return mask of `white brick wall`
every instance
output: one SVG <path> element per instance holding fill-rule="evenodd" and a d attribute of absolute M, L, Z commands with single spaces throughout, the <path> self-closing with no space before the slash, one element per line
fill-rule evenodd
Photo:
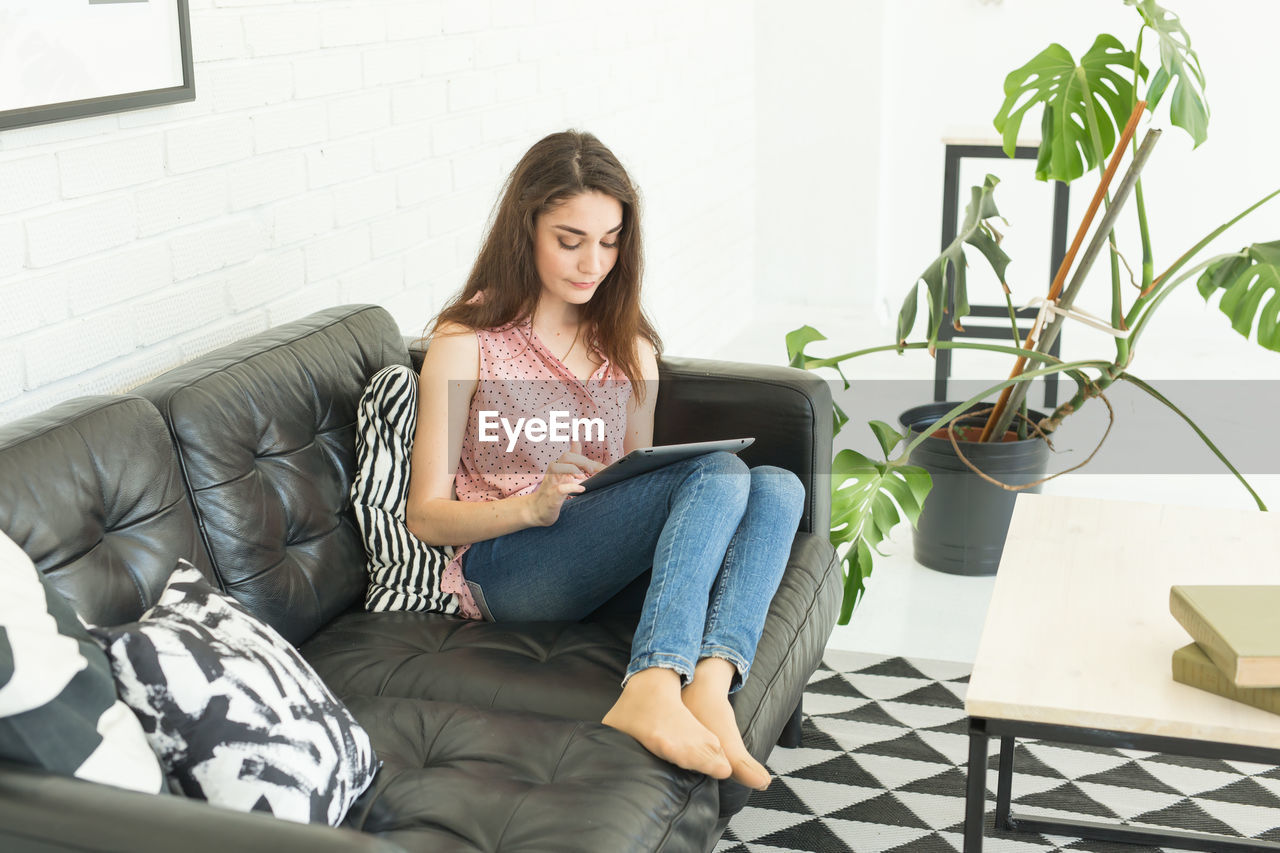
<path fill-rule="evenodd" d="M 51 274 L 49 278 L 56 278 L 59 288 L 64 287 L 69 312 L 78 315 L 88 314 L 109 306 L 141 299 L 150 294 L 164 292 L 173 281 L 173 262 L 168 247 L 161 242 L 149 241 L 127 250 L 110 254 L 94 260 L 66 266 Z"/>
<path fill-rule="evenodd" d="M 137 222 L 134 199 L 127 196 L 113 196 L 106 199 L 59 209 L 27 220 L 26 227 L 28 250 L 28 264 L 34 268 L 44 267 L 129 243 L 137 236 Z"/>
<path fill-rule="evenodd" d="M 180 174 L 227 164 L 243 160 L 252 154 L 251 124 L 245 116 L 236 116 L 183 125 L 166 132 L 167 164 L 169 174 Z"/>
<path fill-rule="evenodd" d="M 209 170 L 186 177 L 174 177 L 137 191 L 136 196 L 140 237 L 148 237 L 185 226 L 207 221 L 224 214 L 228 207 L 228 174 L 221 170 Z"/>
<path fill-rule="evenodd" d="M 335 206 L 332 193 L 309 193 L 305 195 L 283 201 L 265 211 L 272 248 L 288 246 L 324 233 L 333 227 L 335 219 L 334 210 Z"/>
<path fill-rule="evenodd" d="M 0 163 L 0 214 L 30 209 L 58 199 L 58 165 L 55 157 L 51 155 L 33 156 Z"/>
<path fill-rule="evenodd" d="M 23 268 L 25 261 L 25 239 L 22 224 L 16 221 L 6 222 L 0 222 L 0 279 L 7 278 L 20 272 Z"/>
<path fill-rule="evenodd" d="M 672 352 L 704 352 L 739 329 L 732 321 L 708 328 L 701 320 L 724 299 L 751 291 L 754 268 L 755 83 L 753 6 L 728 0 L 660 1 L 617 8 L 606 15 L 582 0 L 202 0 L 190 4 L 198 99 L 191 103 L 0 132 L 0 423 L 80 394 L 119 392 L 218 346 L 333 304 L 370 301 L 388 306 L 408 334 L 416 334 L 463 281 L 504 177 L 524 150 L 545 133 L 570 127 L 592 130 L 617 152 L 643 191 L 648 252 L 647 303 Z"/>

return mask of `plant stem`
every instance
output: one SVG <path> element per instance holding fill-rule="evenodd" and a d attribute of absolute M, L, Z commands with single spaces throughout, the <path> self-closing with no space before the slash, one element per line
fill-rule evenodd
<path fill-rule="evenodd" d="M 1134 320 L 1147 304 L 1151 302 L 1157 292 L 1162 289 L 1162 284 L 1205 247 L 1229 228 L 1264 204 L 1280 194 L 1280 187 L 1268 194 L 1222 225 L 1212 231 L 1179 257 L 1171 266 L 1158 276 L 1131 307 L 1125 321 L 1131 328 L 1135 328 Z"/>
<path fill-rule="evenodd" d="M 1156 399 L 1181 417 L 1196 433 L 1221 462 L 1227 467 L 1252 496 L 1260 510 L 1267 511 L 1267 507 L 1261 498 L 1244 477 L 1199 427 L 1187 415 L 1150 385 L 1134 376 L 1122 371 L 1117 378 L 1130 382 Z"/>
<path fill-rule="evenodd" d="M 1132 352 L 1156 309 L 1175 288 L 1216 261 L 1233 256 L 1244 257 L 1244 253 L 1227 253 L 1227 254 L 1215 256 L 1196 265 L 1172 281 L 1162 285 L 1157 292 L 1143 303 L 1144 310 L 1135 322 L 1129 335 L 1130 351 Z"/>
<path fill-rule="evenodd" d="M 1130 110 L 1136 105 L 1137 99 L 1137 91 L 1140 77 L 1141 61 L 1141 55 L 1143 43 L 1143 39 L 1147 26 L 1144 18 L 1144 22 L 1140 27 L 1136 42 L 1136 47 L 1133 54 L 1133 73 L 1134 77 L 1133 88 L 1133 95 L 1130 105 Z"/>
<path fill-rule="evenodd" d="M 1135 182 L 1135 203 L 1139 224 L 1142 247 L 1142 274 L 1140 295 L 1149 291 L 1154 275 L 1154 260 L 1141 178 Z M 1131 335 L 1128 338 L 1116 338 L 1116 364 L 1129 364 L 1135 336 Z M 1120 294 L 1114 295 L 1112 319 L 1112 326 L 1118 329 L 1128 329 L 1128 320 L 1124 312 Z"/>
<path fill-rule="evenodd" d="M 1148 220 L 1145 208 L 1145 199 L 1142 181 L 1140 176 L 1135 184 L 1135 206 L 1138 219 L 1142 249 L 1142 276 L 1140 293 L 1145 292 L 1151 284 L 1154 274 L 1154 260 Z M 1134 56 L 1134 70 L 1133 98 L 1136 103 L 1140 75 L 1143 40 L 1147 26 L 1145 22 L 1140 26 Z M 1116 339 L 1117 364 L 1127 364 L 1130 360 L 1131 344 L 1129 339 Z M 1121 301 L 1117 299 L 1113 306 L 1113 327 L 1120 329 L 1127 328 Z M 1138 145 L 1135 137 L 1132 143 L 1133 153 L 1137 155 Z"/>
<path fill-rule="evenodd" d="M 1050 417 L 1040 423 L 1041 430 L 1050 434 L 1054 432 L 1065 417 L 1079 410 L 1089 398 L 1096 396 L 1110 386 L 1123 369 L 1119 364 L 1109 364 L 1106 370 L 1100 372 L 1100 376 L 1090 385 L 1080 387 L 1071 399 L 1057 407 Z"/>
<path fill-rule="evenodd" d="M 1016 309 L 1013 302 L 1011 293 L 1006 286 L 1004 293 L 1009 318 L 1011 325 L 1011 336 L 1014 346 L 1019 346 L 1020 340 L 1017 319 Z"/>
<path fill-rule="evenodd" d="M 1110 255 L 1111 291 L 1111 322 L 1113 328 L 1123 329 L 1123 297 L 1122 284 L 1119 266 L 1119 259 L 1117 243 L 1114 229 L 1112 229 L 1108 236 Z M 1127 344 L 1124 338 L 1116 338 L 1117 356 L 1117 363 L 1124 363 L 1119 356 L 1122 350 Z"/>
<path fill-rule="evenodd" d="M 833 367 L 842 362 L 869 354 L 910 349 L 928 349 L 931 345 L 927 342 L 914 342 L 910 343 L 880 345 L 825 358 L 805 358 L 804 369 L 810 370 L 825 367 Z M 983 344 L 964 341 L 938 341 L 934 346 L 939 349 L 960 349 L 979 350 L 1025 357 L 1048 364 L 1060 364 L 1061 360 L 1053 356 L 1025 349 L 995 344 Z"/>
<path fill-rule="evenodd" d="M 1135 202 L 1138 216 L 1143 253 L 1142 266 L 1142 290 L 1146 291 L 1154 277 L 1154 259 L 1147 215 L 1145 208 L 1145 201 L 1142 183 L 1140 177 L 1135 186 Z"/>

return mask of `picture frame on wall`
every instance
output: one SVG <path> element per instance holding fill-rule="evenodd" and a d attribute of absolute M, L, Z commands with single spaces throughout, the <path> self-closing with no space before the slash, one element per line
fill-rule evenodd
<path fill-rule="evenodd" d="M 4 0 L 0 5 L 0 130 L 194 100 L 195 94 L 188 0 Z"/>

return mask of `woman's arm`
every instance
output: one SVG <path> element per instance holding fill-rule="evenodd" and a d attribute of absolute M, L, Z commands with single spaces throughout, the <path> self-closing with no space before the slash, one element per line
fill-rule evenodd
<path fill-rule="evenodd" d="M 644 402 L 639 402 L 634 391 L 628 406 L 627 421 L 627 433 L 624 443 L 624 454 L 636 449 L 651 447 L 653 442 L 654 415 L 658 391 L 658 371 L 656 355 L 652 343 L 642 337 L 637 339 L 637 355 L 643 384 L 635 388 L 644 387 Z"/>
<path fill-rule="evenodd" d="M 470 403 L 479 381 L 479 342 L 471 330 L 450 323 L 438 330 L 425 355 L 419 383 L 418 417 L 412 454 L 406 524 L 414 535 L 431 545 L 461 545 L 489 539 L 529 527 L 549 525 L 555 521 L 566 496 L 583 490 L 577 481 L 603 467 L 580 455 L 578 447 L 552 464 L 535 492 L 494 501 L 471 502 L 457 501 L 453 486 L 468 422 Z"/>

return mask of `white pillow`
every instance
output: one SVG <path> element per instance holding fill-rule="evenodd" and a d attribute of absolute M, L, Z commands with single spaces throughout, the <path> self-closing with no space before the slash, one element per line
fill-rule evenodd
<path fill-rule="evenodd" d="M 240 811 L 265 811 L 285 820 L 339 824 L 354 801 L 372 781 L 378 765 L 367 733 L 288 642 L 232 599 L 216 591 L 195 567 L 181 560 L 156 603 L 138 622 L 116 627 L 90 627 L 90 632 L 104 645 L 122 698 L 143 721 L 150 742 L 170 775 L 187 795 Z"/>
<path fill-rule="evenodd" d="M 158 793 L 166 789 L 162 769 L 132 711 L 117 698 L 108 660 L 82 626 L 70 605 L 48 584 L 24 551 L 4 534 L 0 533 L 0 690 L 0 757 L 65 775 L 149 793 Z"/>

